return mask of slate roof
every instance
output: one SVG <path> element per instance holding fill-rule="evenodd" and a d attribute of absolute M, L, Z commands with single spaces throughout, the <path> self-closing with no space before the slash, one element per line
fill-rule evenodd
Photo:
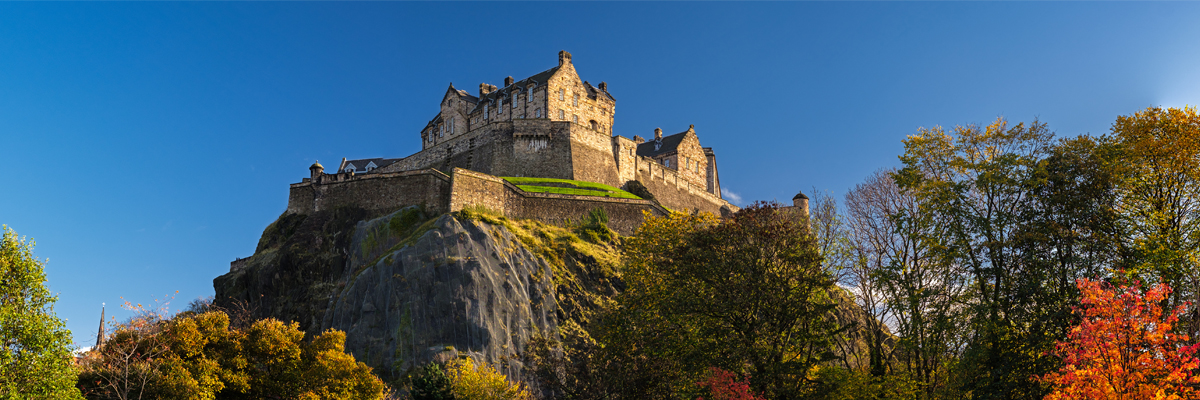
<path fill-rule="evenodd" d="M 368 164 L 374 162 L 376 168 L 381 168 L 400 160 L 399 158 L 394 159 L 376 158 L 369 158 L 371 159 L 348 160 L 339 168 L 341 168 L 338 172 L 343 172 L 347 166 L 351 165 L 355 166 L 356 174 L 367 173 L 366 168 Z"/>
<path fill-rule="evenodd" d="M 483 103 L 492 101 L 504 97 L 504 94 L 511 92 L 513 89 L 524 90 L 531 84 L 544 85 L 553 74 L 559 70 L 559 65 L 552 68 L 541 72 L 532 76 L 516 82 L 508 86 L 500 88 L 479 98 L 471 97 L 475 103 L 475 107 L 468 113 L 473 113 L 482 106 Z"/>
<path fill-rule="evenodd" d="M 686 131 L 672 135 L 665 136 L 661 139 L 661 143 L 655 140 L 649 140 L 638 145 L 635 153 L 640 156 L 651 157 L 651 158 L 670 153 L 675 152 L 685 135 L 689 132 Z"/>

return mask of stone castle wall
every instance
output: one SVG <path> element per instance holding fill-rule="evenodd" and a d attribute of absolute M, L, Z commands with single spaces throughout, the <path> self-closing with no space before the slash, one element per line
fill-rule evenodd
<path fill-rule="evenodd" d="M 630 166 L 637 181 L 647 188 L 662 205 L 679 212 L 691 212 L 697 210 L 711 213 L 718 216 L 737 211 L 739 208 L 727 202 L 717 195 L 707 191 L 707 187 L 700 186 L 681 176 L 678 171 L 665 167 L 654 160 L 646 157 L 635 156 Z"/>
<path fill-rule="evenodd" d="M 347 205 L 359 207 L 373 211 L 388 211 L 411 205 L 424 205 L 433 212 L 447 212 L 445 199 L 449 197 L 450 177 L 436 170 L 422 170 L 391 173 L 374 173 L 356 176 L 347 173 L 327 174 L 319 176 L 315 181 L 309 178 L 290 186 L 288 208 L 287 213 L 309 213 Z"/>
<path fill-rule="evenodd" d="M 449 176 L 432 169 L 394 173 L 375 173 L 356 176 L 344 173 L 322 175 L 315 180 L 307 179 L 291 186 L 287 213 L 309 213 L 344 206 L 361 207 L 371 211 L 386 212 L 412 205 L 424 205 L 429 211 L 437 213 L 458 211 L 473 205 L 483 206 L 515 219 L 533 219 L 562 226 L 567 221 L 581 221 L 592 209 L 601 208 L 609 215 L 609 227 L 624 235 L 632 234 L 644 220 L 644 210 L 661 217 L 669 212 L 654 201 L 545 193 L 527 193 L 498 177 L 455 167 Z"/>
<path fill-rule="evenodd" d="M 644 221 L 644 210 L 656 216 L 668 215 L 667 210 L 649 200 L 625 199 L 546 193 L 527 193 L 500 178 L 467 170 L 457 169 L 453 171 L 451 195 L 448 207 L 450 211 L 457 211 L 472 205 L 481 205 L 515 219 L 534 219 L 553 224 L 561 225 L 569 221 L 578 222 L 592 210 L 598 208 L 604 209 L 609 218 L 609 228 L 625 235 L 633 233 Z"/>

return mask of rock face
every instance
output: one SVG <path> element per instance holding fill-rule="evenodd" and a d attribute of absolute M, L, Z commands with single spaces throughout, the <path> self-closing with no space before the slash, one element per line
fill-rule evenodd
<path fill-rule="evenodd" d="M 510 378 L 523 380 L 520 355 L 532 335 L 556 336 L 558 308 L 551 268 L 543 258 L 532 253 L 506 227 L 443 215 L 429 221 L 423 211 L 412 207 L 352 225 L 335 222 L 363 213 L 352 210 L 334 210 L 305 217 L 286 215 L 266 230 L 256 254 L 247 260 L 245 267 L 215 279 L 217 306 L 232 308 L 247 302 L 255 318 L 269 317 L 297 320 L 309 334 L 332 328 L 347 332 L 346 349 L 386 379 L 395 379 L 414 366 L 464 353 L 495 365 Z"/>

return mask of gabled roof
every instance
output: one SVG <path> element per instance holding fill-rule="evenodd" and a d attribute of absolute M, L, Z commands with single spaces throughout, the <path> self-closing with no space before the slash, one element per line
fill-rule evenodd
<path fill-rule="evenodd" d="M 605 90 L 601 90 L 593 86 L 588 82 L 584 80 L 584 84 L 588 91 L 588 96 L 591 98 L 596 98 L 602 96 L 606 97 L 611 100 L 615 102 L 615 98 Z"/>
<path fill-rule="evenodd" d="M 400 160 L 401 159 L 370 158 L 372 159 L 347 160 L 341 167 L 342 168 L 339 172 L 344 171 L 347 166 L 354 166 L 356 173 L 365 173 L 368 165 L 374 162 L 375 168 L 381 168 Z"/>
<path fill-rule="evenodd" d="M 661 155 L 675 152 L 685 136 L 690 132 L 688 130 L 683 132 L 663 137 L 661 141 L 655 140 L 649 140 L 638 145 L 636 151 L 636 155 L 654 158 Z"/>

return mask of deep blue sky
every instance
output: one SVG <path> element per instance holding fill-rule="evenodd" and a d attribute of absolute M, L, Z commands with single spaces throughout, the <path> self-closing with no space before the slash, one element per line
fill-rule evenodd
<path fill-rule="evenodd" d="M 179 290 L 174 306 L 213 293 L 211 279 L 227 271 L 230 260 L 251 255 L 261 232 L 286 206 L 288 184 L 303 179 L 312 160 L 405 156 L 419 149 L 419 134 L 450 82 L 473 93 L 481 82 L 501 84 L 505 76 L 525 77 L 556 65 L 558 50 L 570 50 L 583 80 L 606 81 L 617 99 L 616 134 L 649 136 L 657 126 L 672 134 L 694 123 L 703 145 L 716 148 L 723 186 L 744 199 L 789 199 L 798 190 L 816 188 L 839 196 L 875 169 L 896 165 L 902 139 L 922 126 L 987 123 L 1001 115 L 1015 122 L 1039 118 L 1061 135 L 1106 133 L 1114 118 L 1154 105 L 1200 104 L 1200 3 L 908 3 L 271 3 L 1 3 L 0 21 L 0 222 L 37 241 L 36 255 L 48 260 L 49 285 L 60 297 L 57 307 L 80 345 L 92 345 L 101 301 L 113 306 L 123 297 L 142 302 Z"/>

